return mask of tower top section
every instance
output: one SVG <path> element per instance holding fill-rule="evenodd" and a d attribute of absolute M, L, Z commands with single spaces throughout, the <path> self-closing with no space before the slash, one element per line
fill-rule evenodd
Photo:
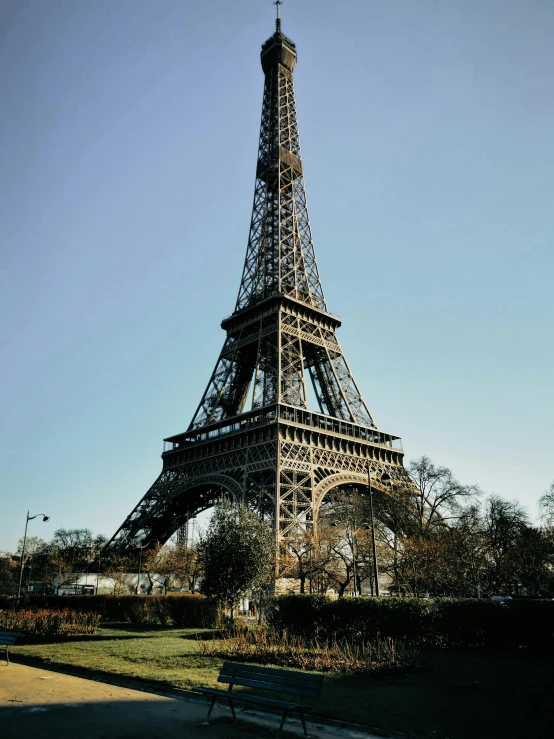
<path fill-rule="evenodd" d="M 278 64 L 282 65 L 292 73 L 297 62 L 296 46 L 293 41 L 285 36 L 281 30 L 281 21 L 279 11 L 281 2 L 276 2 L 277 10 L 276 29 L 274 34 L 262 45 L 261 54 L 261 62 L 264 73 L 267 75 L 276 68 Z"/>

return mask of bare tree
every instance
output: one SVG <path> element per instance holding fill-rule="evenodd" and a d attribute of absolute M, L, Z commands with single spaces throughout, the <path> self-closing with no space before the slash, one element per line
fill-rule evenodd
<path fill-rule="evenodd" d="M 369 522 L 371 518 L 366 497 L 355 487 L 346 489 L 338 489 L 330 496 L 320 512 L 319 535 L 328 555 L 324 568 L 329 579 L 337 590 L 339 597 L 342 597 L 350 586 L 357 593 L 361 592 L 361 584 L 368 579 L 373 593 L 374 575 L 372 540 L 372 533 Z"/>
<path fill-rule="evenodd" d="M 167 580 L 166 587 L 172 582 L 176 583 L 182 587 L 187 586 L 190 591 L 194 593 L 198 581 L 201 575 L 201 571 L 200 564 L 195 547 L 191 547 L 184 544 L 177 543 L 173 546 L 166 546 L 164 549 L 164 562 L 162 571 L 166 573 Z"/>
<path fill-rule="evenodd" d="M 46 541 L 40 538 L 35 536 L 30 536 L 32 537 L 27 537 L 25 547 L 25 555 L 31 557 L 44 551 L 47 547 Z M 20 539 L 17 546 L 16 554 L 20 556 L 22 551 L 23 545 L 23 539 Z"/>
<path fill-rule="evenodd" d="M 93 549 L 95 540 L 90 529 L 59 529 L 55 531 L 52 541 L 52 546 L 57 548 L 60 557 L 69 568 L 70 572 L 75 572 L 86 569 L 86 565 L 90 558 L 91 552 Z"/>
<path fill-rule="evenodd" d="M 409 466 L 409 473 L 416 486 L 413 495 L 413 502 L 414 512 L 419 535 L 430 535 L 435 531 L 450 525 L 459 520 L 465 505 L 481 493 L 477 485 L 463 485 L 454 476 L 451 470 L 445 467 L 437 467 L 426 457 L 425 456 L 411 462 Z"/>
<path fill-rule="evenodd" d="M 526 527 L 518 537 L 516 549 L 512 551 L 513 571 L 518 575 L 518 581 L 525 589 L 528 595 L 539 596 L 551 596 L 554 591 L 554 536 L 551 529 L 543 529 L 531 527 Z"/>
<path fill-rule="evenodd" d="M 547 526 L 554 526 L 554 482 L 552 482 L 549 488 L 541 497 L 539 501 L 539 509 L 541 518 Z"/>
<path fill-rule="evenodd" d="M 175 545 L 166 545 L 149 550 L 143 557 L 142 570 L 149 580 L 148 594 L 151 593 L 156 583 L 167 592 L 167 588 L 176 584 L 179 586 L 188 585 L 190 589 L 194 591 L 200 572 L 199 565 L 195 550 L 180 543 Z"/>
<path fill-rule="evenodd" d="M 517 588 L 519 577 L 515 563 L 514 554 L 517 550 L 518 541 L 528 526 L 529 520 L 526 511 L 517 501 L 510 502 L 495 495 L 489 497 L 485 504 L 483 515 L 483 532 L 486 540 L 487 554 L 489 561 L 489 586 L 492 591 L 500 592 L 513 586 Z"/>
<path fill-rule="evenodd" d="M 333 547 L 335 537 L 331 537 L 321 528 L 314 530 L 306 528 L 297 532 L 295 536 L 290 537 L 280 557 L 281 569 L 281 574 L 297 578 L 300 583 L 300 593 L 305 593 L 309 583 L 309 594 L 326 592 L 328 585 L 327 569 L 334 558 Z"/>
<path fill-rule="evenodd" d="M 5 595 L 12 595 L 17 593 L 18 573 L 17 561 L 13 555 L 6 553 L 0 553 L 0 594 Z"/>
<path fill-rule="evenodd" d="M 130 554 L 124 553 L 108 552 L 101 559 L 100 574 L 106 579 L 112 581 L 113 594 L 127 594 L 131 592 L 132 588 L 129 581 L 129 574 L 136 571 L 136 566 L 134 557 Z"/>

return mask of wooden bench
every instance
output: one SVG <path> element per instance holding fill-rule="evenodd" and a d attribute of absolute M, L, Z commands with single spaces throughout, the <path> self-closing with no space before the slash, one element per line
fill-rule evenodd
<path fill-rule="evenodd" d="M 288 715 L 292 713 L 299 714 L 302 724 L 305 738 L 307 735 L 304 714 L 312 710 L 309 706 L 304 705 L 303 698 L 318 698 L 322 687 L 323 676 L 296 671 L 225 662 L 219 673 L 218 682 L 228 683 L 228 689 L 224 690 L 199 687 L 194 688 L 199 692 L 211 695 L 212 699 L 204 725 L 208 725 L 213 708 L 217 698 L 225 698 L 229 703 L 233 717 L 236 721 L 234 701 L 277 709 L 283 713 L 277 736 L 279 737 Z M 257 695 L 249 691 L 233 691 L 234 686 L 244 687 L 262 692 L 267 691 L 294 696 L 294 700 L 284 700 Z"/>
<path fill-rule="evenodd" d="M 0 631 L 0 646 L 5 646 L 5 657 L 8 665 L 9 663 L 9 648 L 15 641 L 18 636 L 18 632 L 8 631 Z"/>

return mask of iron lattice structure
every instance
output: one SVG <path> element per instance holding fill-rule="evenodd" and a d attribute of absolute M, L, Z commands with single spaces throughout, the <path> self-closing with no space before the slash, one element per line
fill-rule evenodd
<path fill-rule="evenodd" d="M 316 261 L 306 200 L 293 80 L 297 57 L 295 44 L 281 32 L 279 20 L 275 32 L 262 46 L 261 61 L 265 79 L 253 209 L 243 274 L 234 312 L 220 324 L 227 335 L 212 376 L 187 431 L 165 440 L 162 473 L 107 545 L 115 549 L 129 549 L 149 541 L 165 541 L 201 511 L 213 505 L 225 493 L 257 510 L 274 528 L 280 542 L 315 523 L 321 503 L 328 492 L 339 485 L 366 484 L 369 468 L 376 487 L 388 492 L 389 488 L 380 477 L 406 482 L 400 438 L 378 430 L 356 384 L 336 336 L 341 320 L 328 312 Z M 306 381 L 310 378 L 319 411 L 308 410 Z"/>

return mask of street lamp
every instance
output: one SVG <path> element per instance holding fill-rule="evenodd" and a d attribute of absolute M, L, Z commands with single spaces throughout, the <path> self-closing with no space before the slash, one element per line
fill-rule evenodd
<path fill-rule="evenodd" d="M 376 597 L 380 597 L 379 582 L 379 576 L 377 556 L 373 505 L 373 495 L 371 481 L 371 469 L 368 464 L 368 483 L 370 507 L 370 525 L 372 537 L 372 544 L 373 566 L 374 571 L 375 593 Z M 392 479 L 389 474 L 385 472 L 381 476 L 381 481 L 386 481 Z"/>
<path fill-rule="evenodd" d="M 358 597 L 358 591 L 360 584 L 357 571 L 357 541 L 356 537 L 360 529 L 355 530 L 352 526 L 352 543 L 353 565 L 354 592 L 354 597 Z"/>
<path fill-rule="evenodd" d="M 380 597 L 379 584 L 379 577 L 377 557 L 375 535 L 373 501 L 373 497 L 371 481 L 371 468 L 368 463 L 368 483 L 370 507 L 370 522 L 372 538 L 372 546 L 373 562 L 375 586 L 375 593 L 376 597 Z M 388 473 L 385 473 L 381 479 L 389 479 Z"/>
<path fill-rule="evenodd" d="M 396 521 L 394 524 L 393 539 L 393 582 L 394 594 L 398 596 L 398 538 Z M 390 494 L 392 498 L 394 494 L 393 478 L 386 471 L 381 477 L 381 481 L 388 481 L 390 485 Z"/>
<path fill-rule="evenodd" d="M 98 596 L 99 584 L 99 576 L 101 568 L 101 555 L 102 549 L 100 548 L 97 553 L 98 564 L 97 565 L 96 570 L 97 568 L 96 585 L 96 593 Z"/>
<path fill-rule="evenodd" d="M 354 592 L 354 596 L 362 595 L 361 583 L 358 574 L 357 561 L 358 553 L 357 534 L 363 529 L 372 529 L 371 523 L 363 522 L 355 530 L 352 525 L 352 539 L 353 561 Z M 374 566 L 376 561 L 374 551 Z M 376 590 L 377 597 L 379 594 L 378 590 Z M 373 586 L 370 593 L 373 594 Z"/>
<path fill-rule="evenodd" d="M 371 531 L 372 543 L 372 552 L 375 589 L 375 593 L 376 597 L 380 597 L 378 564 L 377 557 L 375 531 L 373 501 L 373 494 L 371 480 L 371 468 L 368 463 L 367 473 L 368 477 L 368 488 L 370 507 L 370 520 L 369 527 Z M 361 529 L 369 525 L 364 521 L 356 530 L 352 525 L 353 572 L 354 582 L 354 595 L 357 596 L 358 592 L 358 580 L 357 567 L 356 536 Z M 392 478 L 386 472 L 380 477 L 383 482 Z"/>
<path fill-rule="evenodd" d="M 49 516 L 41 513 L 30 516 L 28 510 L 27 515 L 21 557 L 18 590 L 18 601 L 21 596 L 21 590 L 23 574 L 24 560 L 25 551 L 26 545 L 27 529 L 29 520 L 32 520 L 38 516 L 42 516 L 43 522 L 49 521 Z"/>
<path fill-rule="evenodd" d="M 139 551 L 139 563 L 137 579 L 136 594 L 140 594 L 140 578 L 141 572 L 142 556 L 142 552 L 144 548 L 146 548 L 155 541 L 159 544 L 160 543 L 158 539 L 153 539 L 146 543 L 142 545 L 138 545 Z"/>

